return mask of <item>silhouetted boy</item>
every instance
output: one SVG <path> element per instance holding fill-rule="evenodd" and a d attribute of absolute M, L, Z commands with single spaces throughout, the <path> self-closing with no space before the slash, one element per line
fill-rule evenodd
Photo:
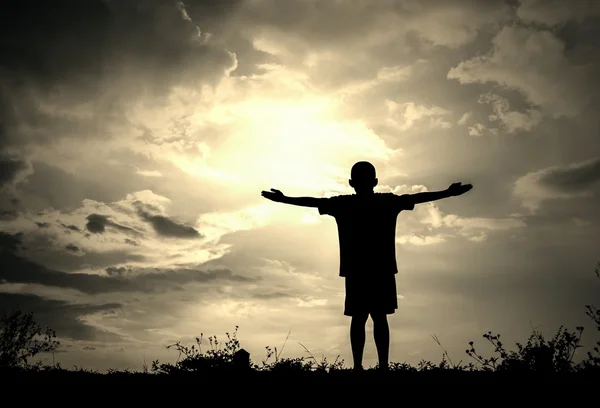
<path fill-rule="evenodd" d="M 396 261 L 396 245 L 395 240 L 397 215 L 404 210 L 413 210 L 415 204 L 423 203 L 463 194 L 472 188 L 470 184 L 453 183 L 447 190 L 412 194 L 376 193 L 372 191 L 378 182 L 374 166 L 370 162 L 362 161 L 356 163 L 352 168 L 349 183 L 354 189 L 356 194 L 334 196 L 330 198 L 288 197 L 278 190 L 262 191 L 262 196 L 276 202 L 308 207 L 316 207 L 321 215 L 329 215 L 335 218 L 338 228 L 340 263 L 339 276 L 345 277 L 345 298 L 344 315 L 351 316 L 350 337 L 355 370 L 362 370 L 362 363 L 365 340 L 365 326 L 370 314 L 374 327 L 374 338 L 378 355 L 379 367 L 384 370 L 388 369 L 389 346 L 390 339 L 387 315 L 394 314 L 398 307 L 395 277 L 398 271 Z"/>

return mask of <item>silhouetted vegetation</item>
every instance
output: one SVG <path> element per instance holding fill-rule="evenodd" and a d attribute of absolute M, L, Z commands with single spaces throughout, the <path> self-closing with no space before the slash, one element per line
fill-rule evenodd
<path fill-rule="evenodd" d="M 474 341 L 470 341 L 466 354 L 473 360 L 468 363 L 454 363 L 444 348 L 440 363 L 422 360 L 415 367 L 405 363 L 390 363 L 388 373 L 379 373 L 377 366 L 362 373 L 352 373 L 338 357 L 332 363 L 325 358 L 318 360 L 306 349 L 309 357 L 281 358 L 282 350 L 266 346 L 266 357 L 260 362 L 251 362 L 237 338 L 238 325 L 232 333 L 226 333 L 227 338 L 223 343 L 216 335 L 205 338 L 202 333 L 193 345 L 187 346 L 179 342 L 166 347 L 178 351 L 176 363 L 162 363 L 157 360 L 140 372 L 125 370 L 110 370 L 105 374 L 80 368 L 65 370 L 58 364 L 46 367 L 40 363 L 30 364 L 31 359 L 42 352 L 54 352 L 59 344 L 53 331 L 48 328 L 44 333 L 31 316 L 18 310 L 2 317 L 0 332 L 0 369 L 18 382 L 19 378 L 28 381 L 62 379 L 78 380 L 153 381 L 216 379 L 225 377 L 266 378 L 271 380 L 295 378 L 318 381 L 367 381 L 371 379 L 393 381 L 400 378 L 404 381 L 426 377 L 431 380 L 431 375 L 444 377 L 444 381 L 460 380 L 481 381 L 492 378 L 512 379 L 516 376 L 529 375 L 580 381 L 584 378 L 594 381 L 600 377 L 600 338 L 584 358 L 575 362 L 575 351 L 582 347 L 581 339 L 584 328 L 578 327 L 573 331 L 560 327 L 554 336 L 548 339 L 535 328 L 525 343 L 516 343 L 516 350 L 507 350 L 499 334 L 485 333 L 482 337 L 494 347 L 494 356 L 485 357 L 476 350 Z M 586 304 L 586 313 L 600 332 L 600 310 L 595 306 Z M 600 280 L 600 261 L 594 271 Z M 439 341 L 434 335 L 434 340 L 441 346 Z"/>
<path fill-rule="evenodd" d="M 32 313 L 25 313 L 20 310 L 13 310 L 12 312 L 3 315 L 0 321 L 0 367 L 29 367 L 29 360 L 40 353 L 55 351 L 60 343 L 54 339 L 56 338 L 56 333 L 48 327 L 43 333 L 42 328 L 35 322 Z"/>

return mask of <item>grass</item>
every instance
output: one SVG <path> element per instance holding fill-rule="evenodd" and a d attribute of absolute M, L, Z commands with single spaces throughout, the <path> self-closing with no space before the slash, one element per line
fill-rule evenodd
<path fill-rule="evenodd" d="M 202 352 L 203 337 L 196 338 L 196 344 L 189 346 L 178 343 L 168 346 L 178 351 L 179 357 L 175 363 L 162 363 L 155 359 L 149 368 L 146 364 L 141 371 L 113 370 L 103 373 L 82 368 L 64 369 L 60 365 L 44 366 L 40 364 L 11 366 L 0 369 L 0 373 L 6 382 L 19 383 L 132 383 L 152 384 L 174 383 L 212 383 L 249 381 L 258 383 L 298 381 L 303 383 L 394 382 L 408 383 L 435 382 L 466 384 L 486 383 L 502 381 L 515 382 L 538 379 L 565 382 L 597 382 L 600 377 L 600 355 L 597 347 L 584 359 L 577 362 L 573 361 L 575 350 L 579 348 L 583 328 L 579 327 L 573 332 L 561 328 L 551 339 L 545 339 L 541 333 L 534 331 L 525 344 L 517 343 L 517 350 L 507 352 L 498 335 L 487 333 L 482 336 L 495 347 L 495 355 L 488 357 L 482 356 L 476 351 L 474 342 L 470 342 L 466 353 L 473 360 L 466 364 L 453 362 L 437 338 L 433 336 L 443 351 L 441 362 L 437 363 L 423 360 L 415 366 L 404 363 L 390 363 L 388 372 L 380 372 L 377 366 L 367 369 L 362 373 L 354 373 L 338 358 L 330 362 L 325 357 L 318 361 L 306 347 L 308 357 L 280 358 L 285 345 L 281 349 L 266 347 L 266 358 L 260 362 L 247 361 L 237 362 L 236 357 L 242 354 L 236 328 L 232 334 L 227 333 L 227 340 L 223 345 L 215 335 L 208 338 L 209 350 Z"/>
<path fill-rule="evenodd" d="M 384 373 L 376 366 L 359 373 L 352 372 L 338 356 L 334 361 L 316 359 L 306 347 L 307 357 L 284 358 L 280 357 L 291 333 L 288 334 L 281 349 L 265 347 L 266 358 L 259 362 L 252 361 L 237 339 L 238 325 L 232 333 L 226 333 L 227 341 L 221 342 L 217 336 L 209 336 L 207 345 L 202 334 L 190 347 L 179 342 L 166 347 L 178 351 L 176 363 L 164 363 L 154 360 L 149 368 L 145 363 L 142 371 L 113 370 L 103 373 L 81 368 L 65 369 L 58 364 L 47 366 L 27 363 L 35 354 L 54 351 L 58 345 L 53 331 L 48 329 L 44 333 L 34 322 L 31 315 L 17 311 L 2 320 L 0 331 L 0 375 L 5 383 L 131 383 L 154 384 L 179 383 L 239 383 L 243 382 L 276 383 L 294 381 L 303 383 L 367 383 L 371 382 L 406 383 L 440 382 L 472 385 L 479 383 L 515 382 L 541 380 L 564 383 L 591 382 L 594 386 L 600 382 L 600 341 L 587 353 L 586 357 L 575 361 L 575 352 L 582 347 L 581 340 L 584 327 L 577 327 L 573 332 L 561 326 L 552 338 L 546 338 L 535 328 L 525 343 L 516 343 L 516 349 L 508 351 L 499 334 L 485 333 L 482 338 L 493 345 L 493 356 L 484 356 L 478 352 L 472 340 L 465 352 L 470 359 L 469 363 L 453 362 L 437 337 L 432 338 L 442 349 L 442 360 L 438 363 L 423 360 L 415 366 L 393 362 Z M 586 313 L 600 332 L 600 309 L 586 304 Z M 595 272 L 600 279 L 600 262 Z"/>

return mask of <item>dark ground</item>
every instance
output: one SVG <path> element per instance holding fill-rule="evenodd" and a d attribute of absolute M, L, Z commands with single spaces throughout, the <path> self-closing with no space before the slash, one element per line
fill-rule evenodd
<path fill-rule="evenodd" d="M 4 386 L 11 384 L 70 384 L 129 384 L 152 385 L 185 384 L 252 384 L 279 384 L 292 383 L 305 385 L 330 384 L 334 385 L 363 384 L 397 384 L 405 387 L 412 384 L 453 384 L 467 386 L 482 384 L 529 384 L 536 383 L 592 385 L 600 385 L 600 373 L 543 374 L 529 373 L 474 372 L 449 370 L 414 372 L 391 371 L 387 373 L 381 373 L 374 370 L 367 370 L 362 373 L 356 373 L 346 370 L 329 373 L 303 372 L 259 372 L 255 371 L 245 372 L 230 371 L 226 372 L 167 374 L 151 374 L 135 372 L 98 373 L 67 370 L 46 370 L 42 371 L 4 370 L 0 372 L 1 382 Z"/>

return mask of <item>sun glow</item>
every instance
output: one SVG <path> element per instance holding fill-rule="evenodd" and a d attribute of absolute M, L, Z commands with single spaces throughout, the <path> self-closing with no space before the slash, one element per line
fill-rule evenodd
<path fill-rule="evenodd" d="M 382 140 L 361 122 L 340 120 L 335 117 L 335 101 L 324 98 L 314 98 L 300 101 L 254 100 L 231 107 L 231 114 L 236 116 L 234 130 L 210 157 L 210 166 L 233 176 L 237 181 L 245 183 L 268 183 L 272 186 L 283 186 L 299 190 L 330 189 L 336 177 L 347 177 L 347 166 L 356 156 L 386 159 L 393 151 L 386 147 Z"/>
<path fill-rule="evenodd" d="M 180 88 L 174 90 L 168 108 L 149 109 L 141 105 L 129 118 L 149 135 L 153 141 L 144 145 L 144 153 L 151 157 L 164 157 L 189 174 L 221 183 L 231 189 L 254 189 L 258 186 L 294 190 L 294 195 L 318 191 L 338 191 L 341 185 L 346 186 L 350 166 L 357 160 L 388 161 L 396 151 L 386 146 L 385 142 L 362 121 L 342 114 L 346 102 L 338 94 L 321 94 L 307 85 L 302 75 L 278 66 L 271 66 L 266 74 L 256 77 L 229 77 L 214 89 L 197 91 Z"/>

